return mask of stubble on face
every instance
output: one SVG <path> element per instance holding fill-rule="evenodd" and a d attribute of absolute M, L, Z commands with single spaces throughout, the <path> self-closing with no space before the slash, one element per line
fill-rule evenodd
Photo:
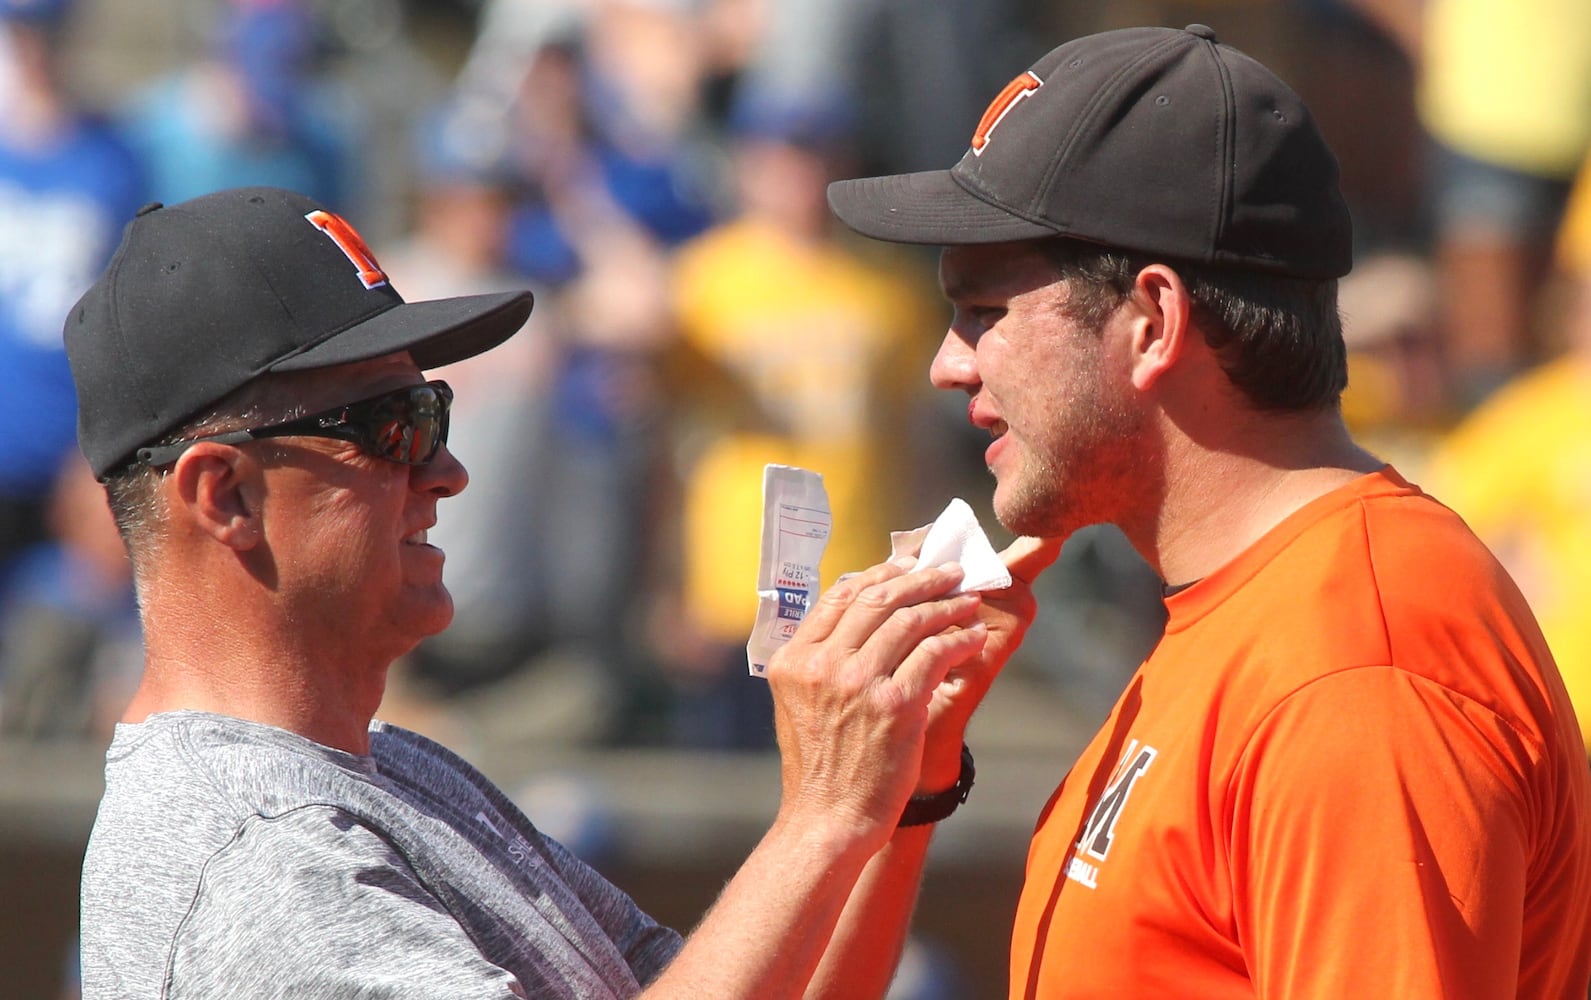
<path fill-rule="evenodd" d="M 997 478 L 993 511 L 1004 526 L 1017 534 L 1064 538 L 1082 526 L 1132 517 L 1131 503 L 1152 463 L 1148 416 L 1131 381 L 1132 311 L 1124 301 L 1098 318 L 1085 318 L 1072 296 L 1071 282 L 1038 243 L 1014 243 L 948 247 L 941 253 L 941 284 L 955 308 L 952 329 L 933 366 L 936 386 L 962 389 L 972 397 L 973 420 L 981 426 L 1001 425 L 1001 444 L 990 468 Z"/>
<path fill-rule="evenodd" d="M 997 486 L 994 507 L 997 518 L 1011 532 L 1042 537 L 1066 537 L 1085 525 L 1120 522 L 1145 459 L 1145 415 L 1137 408 L 1125 373 L 1112 369 L 1105 346 L 1109 331 L 1085 329 L 1060 306 L 1054 321 L 1065 326 L 1059 338 L 1064 354 L 1028 370 L 1028 413 L 1006 413 L 1021 459 L 1017 472 Z"/>

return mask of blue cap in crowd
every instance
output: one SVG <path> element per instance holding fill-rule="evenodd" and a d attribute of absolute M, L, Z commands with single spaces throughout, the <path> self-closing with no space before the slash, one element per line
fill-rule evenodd
<path fill-rule="evenodd" d="M 807 92 L 781 89 L 753 83 L 739 93 L 731 108 L 728 125 L 731 133 L 740 139 L 779 142 L 815 150 L 843 148 L 853 136 L 857 123 L 857 115 L 855 105 L 840 92 Z"/>
<path fill-rule="evenodd" d="M 76 0 L 0 0 L 0 21 L 19 21 L 39 23 L 55 23 L 65 18 L 71 11 Z"/>

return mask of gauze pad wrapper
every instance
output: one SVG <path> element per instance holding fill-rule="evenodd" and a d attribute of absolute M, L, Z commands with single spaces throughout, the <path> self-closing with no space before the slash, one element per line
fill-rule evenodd
<path fill-rule="evenodd" d="M 963 568 L 964 578 L 953 593 L 1003 589 L 1011 586 L 1012 579 L 1005 565 L 980 526 L 972 509 L 963 499 L 955 498 L 932 524 L 911 531 L 891 533 L 891 555 L 897 557 L 908 554 L 920 542 L 921 546 L 917 553 L 917 569 L 924 569 L 956 562 Z"/>
<path fill-rule="evenodd" d="M 764 676 L 769 659 L 794 633 L 819 590 L 819 567 L 833 524 L 827 495 L 821 475 L 801 468 L 770 464 L 764 467 L 761 551 L 758 579 L 759 604 L 756 621 L 747 648 L 748 669 L 753 676 Z"/>

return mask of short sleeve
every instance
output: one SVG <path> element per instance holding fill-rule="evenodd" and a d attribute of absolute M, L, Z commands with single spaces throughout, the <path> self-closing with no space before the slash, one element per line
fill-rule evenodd
<path fill-rule="evenodd" d="M 1231 781 L 1228 811 L 1239 938 L 1258 995 L 1269 1000 L 1369 996 L 1465 1000 L 1515 995 L 1530 838 L 1530 776 L 1537 754 L 1531 744 L 1492 711 L 1423 678 L 1389 667 L 1364 667 L 1335 673 L 1311 683 L 1278 705 L 1255 732 Z"/>
<path fill-rule="evenodd" d="M 644 987 L 657 978 L 683 947 L 683 940 L 676 930 L 659 924 L 641 909 L 632 898 L 556 841 L 542 837 L 542 848 L 549 861 L 575 890 L 590 913 L 624 957 L 637 981 Z"/>

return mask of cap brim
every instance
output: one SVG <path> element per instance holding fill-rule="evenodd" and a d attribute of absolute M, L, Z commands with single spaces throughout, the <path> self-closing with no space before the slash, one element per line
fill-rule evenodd
<path fill-rule="evenodd" d="M 514 291 L 405 303 L 383 311 L 305 350 L 271 365 L 272 371 L 292 371 L 322 368 L 372 359 L 407 350 L 421 369 L 432 369 L 479 354 L 503 342 L 524 326 L 534 304 L 530 291 Z"/>
<path fill-rule="evenodd" d="M 831 182 L 827 199 L 834 214 L 851 229 L 875 239 L 900 243 L 930 245 L 954 245 L 1008 242 L 1058 235 L 1056 228 L 1023 218 L 979 198 L 960 185 L 950 171 L 938 170 Z"/>

